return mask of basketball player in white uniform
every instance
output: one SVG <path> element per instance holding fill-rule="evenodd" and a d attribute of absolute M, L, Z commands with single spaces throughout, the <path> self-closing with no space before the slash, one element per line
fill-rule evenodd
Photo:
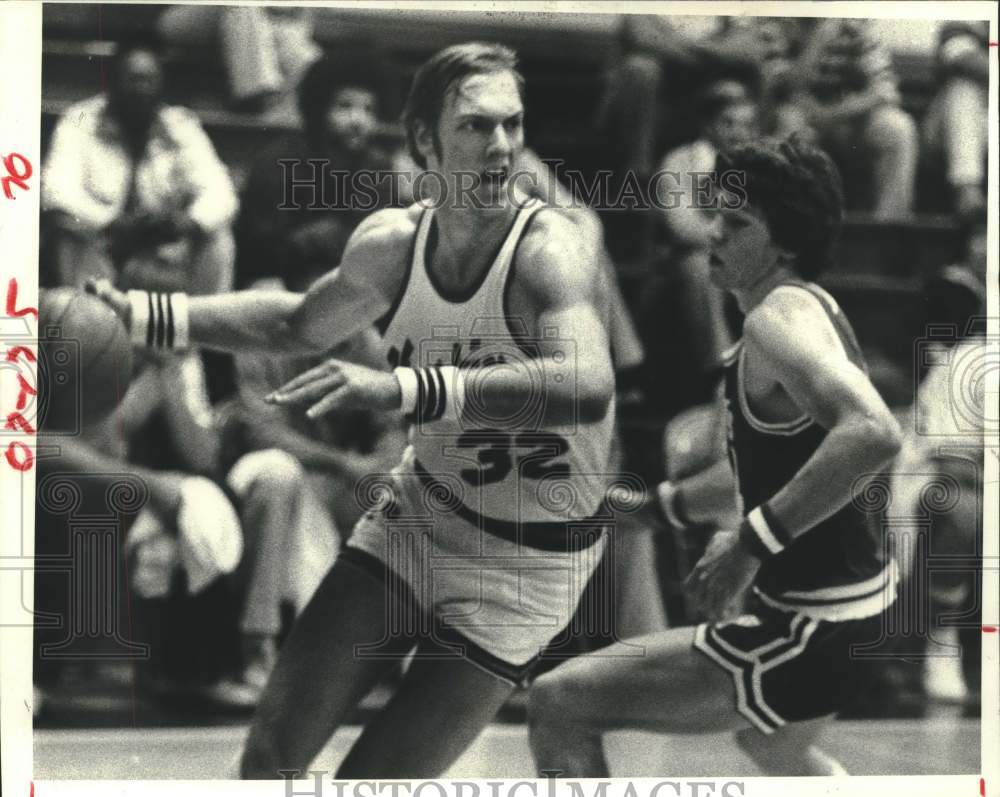
<path fill-rule="evenodd" d="M 121 295 L 106 284 L 91 286 L 125 316 L 138 345 L 198 344 L 217 348 L 323 352 L 373 323 L 381 330 L 390 372 L 332 360 L 298 377 L 270 397 L 276 403 L 304 404 L 312 415 L 360 406 L 405 413 L 412 423 L 409 445 L 399 466 L 357 486 L 367 512 L 287 640 L 253 722 L 239 769 L 244 778 L 276 778 L 279 770 L 304 770 L 361 698 L 403 655 L 416 654 L 393 700 L 369 722 L 338 771 L 338 778 L 439 776 L 489 722 L 544 648 L 566 625 L 607 543 L 606 469 L 613 422 L 613 371 L 605 329 L 601 269 L 577 227 L 565 216 L 507 190 L 510 172 L 523 142 L 522 88 L 513 53 L 499 45 L 465 44 L 435 54 L 416 74 L 405 114 L 408 142 L 416 161 L 435 174 L 436 201 L 373 214 L 358 227 L 338 268 L 304 295 L 257 292 L 208 297 Z"/>

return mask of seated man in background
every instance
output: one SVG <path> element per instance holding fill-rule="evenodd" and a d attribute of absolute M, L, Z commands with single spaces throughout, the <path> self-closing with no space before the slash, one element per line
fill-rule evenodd
<path fill-rule="evenodd" d="M 108 277 L 124 288 L 139 286 L 162 291 L 185 290 L 203 294 L 232 286 L 233 246 L 229 225 L 238 204 L 229 175 L 196 117 L 186 109 L 164 105 L 162 96 L 163 74 L 155 48 L 143 42 L 122 43 L 109 62 L 107 92 L 69 107 L 56 125 L 43 169 L 42 206 L 53 274 L 43 278 L 43 283 L 82 287 L 88 277 Z"/>
<path fill-rule="evenodd" d="M 917 131 L 914 120 L 902 107 L 896 78 L 888 51 L 873 38 L 862 20 L 828 18 L 816 21 L 812 31 L 805 35 L 802 50 L 790 75 L 793 84 L 792 102 L 799 107 L 803 119 L 821 146 L 831 154 L 843 174 L 848 209 L 869 211 L 883 219 L 907 217 L 913 209 L 918 149 Z"/>
<path fill-rule="evenodd" d="M 989 70 L 989 22 L 953 21 L 942 25 L 935 54 L 937 91 L 923 123 L 924 163 L 933 177 L 943 177 L 943 182 L 928 186 L 920 198 L 930 211 L 951 211 L 967 221 L 985 220 L 986 207 L 987 101 Z"/>
<path fill-rule="evenodd" d="M 169 628 L 143 627 L 133 631 L 137 640 L 150 642 L 150 635 L 164 634 L 165 644 L 154 649 L 160 666 L 154 688 L 198 696 L 234 708 L 253 708 L 275 659 L 284 603 L 296 610 L 303 608 L 339 550 L 330 518 L 305 484 L 303 470 L 291 456 L 279 450 L 258 451 L 224 468 L 219 465 L 220 438 L 208 400 L 202 361 L 194 354 L 148 359 L 129 387 L 119 407 L 104 421 L 87 426 L 80 437 L 51 438 L 61 449 L 58 457 L 45 464 L 43 470 L 81 474 L 79 488 L 84 491 L 92 480 L 113 482 L 125 473 L 139 477 L 150 495 L 131 523 L 123 545 L 129 556 L 129 588 L 142 598 L 164 598 L 171 594 L 178 569 L 185 571 L 188 594 L 201 595 L 221 574 L 232 573 L 233 605 L 238 608 L 239 651 L 226 652 L 220 642 L 204 657 L 189 651 L 179 656 L 170 651 L 184 648 L 185 638 L 169 639 Z M 52 582 L 40 591 L 41 605 L 60 614 L 68 610 Z M 65 548 L 65 538 L 58 532 L 40 535 L 43 550 Z M 236 673 L 225 675 L 219 661 L 236 660 Z M 184 674 L 171 672 L 168 660 L 183 663 Z M 213 639 L 226 640 L 228 629 L 216 628 Z"/>

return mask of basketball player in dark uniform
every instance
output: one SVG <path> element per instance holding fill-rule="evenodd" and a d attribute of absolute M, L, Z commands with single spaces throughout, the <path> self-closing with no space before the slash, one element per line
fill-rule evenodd
<path fill-rule="evenodd" d="M 826 263 L 843 212 L 839 175 L 825 154 L 808 144 L 792 141 L 741 146 L 719 162 L 719 174 L 736 173 L 744 190 L 738 194 L 720 190 L 711 264 L 712 280 L 733 294 L 746 316 L 743 337 L 729 353 L 725 388 L 729 452 L 743 520 L 738 530 L 717 532 L 687 582 L 688 593 L 710 622 L 626 641 L 645 648 L 645 657 L 615 655 L 617 646 L 567 662 L 534 682 L 530 702 L 531 744 L 539 771 L 558 770 L 565 776 L 600 777 L 609 775 L 600 737 L 604 731 L 627 728 L 676 733 L 736 731 L 738 743 L 767 774 L 810 775 L 843 773 L 842 768 L 813 744 L 824 723 L 859 692 L 866 678 L 865 661 L 852 657 L 851 646 L 879 640 L 883 613 L 895 597 L 896 574 L 852 499 L 866 475 L 875 472 L 900 449 L 900 429 L 868 378 L 852 329 L 831 297 L 809 281 Z"/>

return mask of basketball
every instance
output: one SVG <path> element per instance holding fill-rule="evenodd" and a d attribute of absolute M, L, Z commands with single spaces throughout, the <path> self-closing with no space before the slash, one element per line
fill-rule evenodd
<path fill-rule="evenodd" d="M 70 432 L 103 419 L 117 406 L 128 388 L 133 368 L 132 347 L 124 325 L 111 308 L 98 298 L 70 288 L 42 290 L 40 298 L 38 376 L 40 425 L 44 431 Z"/>

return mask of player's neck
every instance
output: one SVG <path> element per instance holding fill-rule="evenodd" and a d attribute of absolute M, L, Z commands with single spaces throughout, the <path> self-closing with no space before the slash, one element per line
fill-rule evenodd
<path fill-rule="evenodd" d="M 758 281 L 741 289 L 732 292 L 741 311 L 745 315 L 761 303 L 779 285 L 801 280 L 791 269 L 779 265 L 777 268 L 770 270 Z"/>
<path fill-rule="evenodd" d="M 456 276 L 464 276 L 458 272 L 478 271 L 481 264 L 478 254 L 494 251 L 508 231 L 511 217 L 515 209 L 508 205 L 491 209 L 457 208 L 446 205 L 435 210 L 434 220 L 438 227 L 438 242 L 435 263 L 438 267 L 445 267 Z"/>

